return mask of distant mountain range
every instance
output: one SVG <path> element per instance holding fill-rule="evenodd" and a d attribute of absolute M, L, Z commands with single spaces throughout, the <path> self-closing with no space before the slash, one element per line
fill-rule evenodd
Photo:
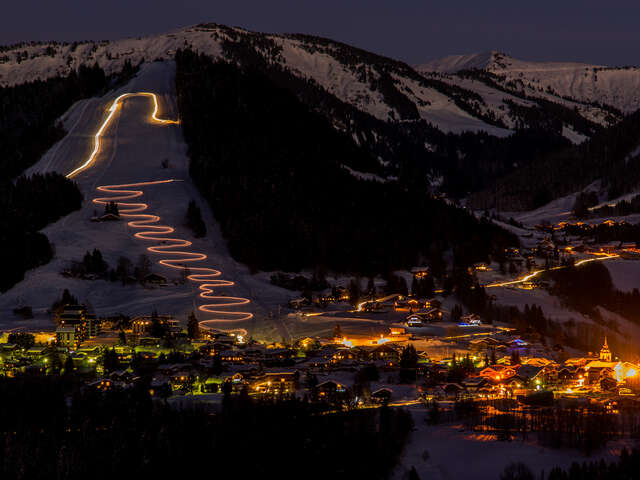
<path fill-rule="evenodd" d="M 573 63 L 521 61 L 499 52 L 447 57 L 415 66 L 328 39 L 298 34 L 285 35 L 257 33 L 208 23 L 161 35 L 113 41 L 65 43 L 32 43 L 0 48 L 0 85 L 6 86 L 66 74 L 80 65 L 97 63 L 108 73 L 119 71 L 128 59 L 134 66 L 142 61 L 172 60 L 177 50 L 187 47 L 217 59 L 223 59 L 266 72 L 278 84 L 292 91 L 313 110 L 327 117 L 337 130 L 347 133 L 357 145 L 368 150 L 378 161 L 365 165 L 347 166 L 353 175 L 382 182 L 411 177 L 427 189 L 434 189 L 456 197 L 465 197 L 474 192 L 492 191 L 495 181 L 506 177 L 550 154 L 585 142 L 619 123 L 624 117 L 640 108 L 640 67 L 617 68 Z M 526 201 L 513 203 L 505 208 L 522 209 L 534 207 L 533 196 Z M 636 146 L 620 154 L 626 158 Z M 485 201 L 484 207 L 498 202 Z"/>

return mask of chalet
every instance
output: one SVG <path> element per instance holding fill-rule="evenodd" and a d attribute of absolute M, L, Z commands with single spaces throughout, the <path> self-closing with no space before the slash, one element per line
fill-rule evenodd
<path fill-rule="evenodd" d="M 337 382 L 330 380 L 318 384 L 315 388 L 315 392 L 319 398 L 328 399 L 333 399 L 337 396 L 343 394 L 346 390 L 345 386 Z"/>
<path fill-rule="evenodd" d="M 489 382 L 487 378 L 482 376 L 475 376 L 471 377 L 467 377 L 461 382 L 465 389 L 471 393 L 477 393 L 481 389 L 487 386 Z"/>
<path fill-rule="evenodd" d="M 420 327 L 428 324 L 434 322 L 442 320 L 443 315 L 439 308 L 431 308 L 424 312 L 419 312 L 413 313 L 406 317 L 405 323 L 407 327 Z"/>
<path fill-rule="evenodd" d="M 310 304 L 309 300 L 305 298 L 295 298 L 290 300 L 289 299 L 287 306 L 292 309 L 297 310 L 303 308 L 301 307 L 309 306 Z"/>
<path fill-rule="evenodd" d="M 149 335 L 151 332 L 153 324 L 153 315 L 139 315 L 141 316 L 134 317 L 131 322 L 133 335 Z M 180 329 L 179 322 L 169 315 L 157 315 L 156 318 L 161 325 L 166 326 L 171 330 Z"/>
<path fill-rule="evenodd" d="M 413 298 L 403 298 L 399 297 L 394 304 L 394 310 L 402 312 L 407 311 L 407 312 L 411 311 L 415 311 L 419 310 L 424 307 L 424 303 L 417 299 Z"/>
<path fill-rule="evenodd" d="M 351 351 L 355 359 L 359 361 L 369 361 L 372 357 L 372 353 L 375 347 L 369 346 L 358 346 L 352 348 Z"/>
<path fill-rule="evenodd" d="M 574 366 L 566 366 L 566 365 L 557 369 L 557 380 L 560 382 L 564 382 L 571 381 L 577 378 L 579 374 L 577 373 L 578 367 Z"/>
<path fill-rule="evenodd" d="M 476 271 L 484 272 L 487 271 L 491 271 L 491 270 L 490 266 L 486 263 L 485 262 L 481 262 L 479 263 L 475 263 L 473 266 L 473 270 Z"/>
<path fill-rule="evenodd" d="M 290 394 L 295 393 L 296 387 L 296 374 L 292 372 L 284 372 L 280 373 L 267 373 L 254 382 L 251 386 L 251 390 L 257 393 L 268 394 Z"/>
<path fill-rule="evenodd" d="M 516 376 L 520 378 L 525 382 L 526 382 L 540 378 L 544 375 L 544 367 L 539 367 L 531 365 L 522 365 L 517 368 Z"/>
<path fill-rule="evenodd" d="M 617 251 L 620 244 L 619 242 L 609 242 L 609 243 L 601 245 L 600 247 L 600 251 L 606 253 L 611 254 Z"/>
<path fill-rule="evenodd" d="M 516 375 L 512 377 L 505 380 L 499 383 L 512 390 L 521 388 L 525 384 L 525 380 L 520 377 Z"/>
<path fill-rule="evenodd" d="M 387 344 L 383 344 L 374 348 L 371 352 L 371 360 L 382 360 L 386 362 L 394 363 L 399 361 L 399 352 L 394 348 Z"/>
<path fill-rule="evenodd" d="M 135 375 L 127 370 L 119 370 L 110 373 L 109 378 L 114 381 L 125 383 L 132 383 L 140 378 L 135 376 Z"/>
<path fill-rule="evenodd" d="M 604 364 L 610 362 L 603 362 L 595 361 L 589 363 L 585 368 L 585 384 L 592 384 L 599 383 L 602 378 L 607 377 L 614 377 L 614 371 L 612 365 Z"/>
<path fill-rule="evenodd" d="M 292 350 L 285 348 L 275 348 L 271 349 L 269 348 L 264 351 L 264 360 L 267 362 L 280 362 L 289 360 L 293 357 L 294 353 Z"/>
<path fill-rule="evenodd" d="M 87 385 L 88 388 L 97 390 L 102 392 L 110 390 L 114 387 L 114 383 L 111 379 L 103 378 L 89 383 Z"/>
<path fill-rule="evenodd" d="M 454 400 L 463 395 L 465 391 L 464 387 L 460 384 L 456 383 L 446 383 L 438 386 L 439 390 L 437 397 L 441 398 L 445 398 L 449 400 Z"/>
<path fill-rule="evenodd" d="M 612 391 L 616 389 L 618 385 L 618 383 L 616 379 L 611 377 L 604 377 L 602 378 L 601 378 L 599 383 L 601 390 L 606 391 Z"/>
<path fill-rule="evenodd" d="M 520 254 L 520 252 L 518 248 L 514 247 L 509 247 L 505 249 L 505 256 L 510 259 L 513 258 L 518 257 Z"/>
<path fill-rule="evenodd" d="M 161 275 L 152 272 L 143 277 L 143 282 L 145 283 L 157 285 L 167 285 L 167 278 Z"/>
<path fill-rule="evenodd" d="M 357 358 L 357 353 L 350 351 L 353 350 L 347 347 L 343 347 L 338 349 L 334 354 L 331 361 L 338 362 L 348 360 L 353 360 Z"/>
<path fill-rule="evenodd" d="M 543 367 L 553 363 L 552 361 L 542 357 L 533 357 L 525 359 L 522 362 L 523 365 L 531 365 L 541 367 Z"/>
<path fill-rule="evenodd" d="M 229 350 L 224 350 L 219 352 L 219 356 L 223 362 L 232 363 L 244 363 L 245 359 L 245 352 L 241 350 L 231 349 L 227 349 Z"/>
<path fill-rule="evenodd" d="M 429 267 L 427 266 L 416 266 L 411 269 L 411 274 L 416 278 L 423 278 L 429 275 Z"/>
<path fill-rule="evenodd" d="M 373 402 L 378 403 L 387 403 L 391 400 L 393 392 L 390 388 L 381 388 L 371 393 L 371 398 Z"/>
<path fill-rule="evenodd" d="M 469 342 L 469 346 L 472 351 L 481 351 L 490 349 L 494 349 L 501 345 L 501 342 L 493 338 L 489 337 L 484 337 L 486 338 L 470 340 Z"/>
<path fill-rule="evenodd" d="M 492 365 L 483 369 L 479 373 L 480 376 L 490 379 L 499 380 L 497 381 L 508 379 L 516 374 L 516 370 L 509 366 L 496 365 Z"/>
<path fill-rule="evenodd" d="M 25 355 L 29 358 L 36 359 L 40 358 L 46 354 L 46 350 L 47 348 L 48 347 L 35 345 L 28 349 L 25 353 Z"/>

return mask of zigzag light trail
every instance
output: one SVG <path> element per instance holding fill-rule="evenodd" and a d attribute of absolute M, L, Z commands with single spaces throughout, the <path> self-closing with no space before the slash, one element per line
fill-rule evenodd
<path fill-rule="evenodd" d="M 135 229 L 143 229 L 133 235 L 137 238 L 156 242 L 154 246 L 147 247 L 148 251 L 157 254 L 169 255 L 171 258 L 163 258 L 157 262 L 168 268 L 192 272 L 186 277 L 191 281 L 199 283 L 200 298 L 215 302 L 199 306 L 200 311 L 215 315 L 214 318 L 201 321 L 200 325 L 206 328 L 214 324 L 243 321 L 253 318 L 253 314 L 249 312 L 230 311 L 221 309 L 248 304 L 250 300 L 245 298 L 215 295 L 214 289 L 233 286 L 235 282 L 218 278 L 222 275 L 221 271 L 207 267 L 193 267 L 186 265 L 208 259 L 207 254 L 180 250 L 191 246 L 192 242 L 184 239 L 165 236 L 176 232 L 173 227 L 159 224 L 161 216 L 141 213 L 148 209 L 148 204 L 140 202 L 125 202 L 142 196 L 145 192 L 136 188 L 172 183 L 179 180 L 169 179 L 116 185 L 105 185 L 97 187 L 98 191 L 110 194 L 110 196 L 94 198 L 93 204 L 105 205 L 112 201 L 117 203 L 121 217 L 129 219 L 128 226 Z M 147 96 L 153 98 L 154 108 L 150 118 L 155 122 L 162 124 L 178 124 L 178 121 L 157 118 L 159 107 L 157 97 L 154 93 L 146 92 L 122 94 L 113 101 L 109 108 L 109 114 L 94 136 L 94 148 L 88 159 L 80 166 L 67 174 L 67 178 L 71 178 L 90 167 L 101 150 L 101 138 L 124 99 L 134 96 Z M 246 329 L 231 329 L 247 335 Z"/>

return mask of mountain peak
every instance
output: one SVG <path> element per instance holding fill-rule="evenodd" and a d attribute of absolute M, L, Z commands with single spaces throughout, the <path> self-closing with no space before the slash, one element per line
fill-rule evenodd
<path fill-rule="evenodd" d="M 430 71 L 442 73 L 455 73 L 462 70 L 477 69 L 485 69 L 495 62 L 498 57 L 505 57 L 505 55 L 496 51 L 485 52 L 462 55 L 452 55 L 433 60 L 416 66 L 417 71 Z"/>

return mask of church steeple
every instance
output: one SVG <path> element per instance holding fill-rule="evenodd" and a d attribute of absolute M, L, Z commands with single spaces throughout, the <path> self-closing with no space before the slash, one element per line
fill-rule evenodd
<path fill-rule="evenodd" d="M 607 338 L 605 335 L 604 344 L 600 352 L 600 353 L 599 357 L 601 361 L 610 362 L 611 362 L 612 356 L 611 352 L 608 346 Z"/>

